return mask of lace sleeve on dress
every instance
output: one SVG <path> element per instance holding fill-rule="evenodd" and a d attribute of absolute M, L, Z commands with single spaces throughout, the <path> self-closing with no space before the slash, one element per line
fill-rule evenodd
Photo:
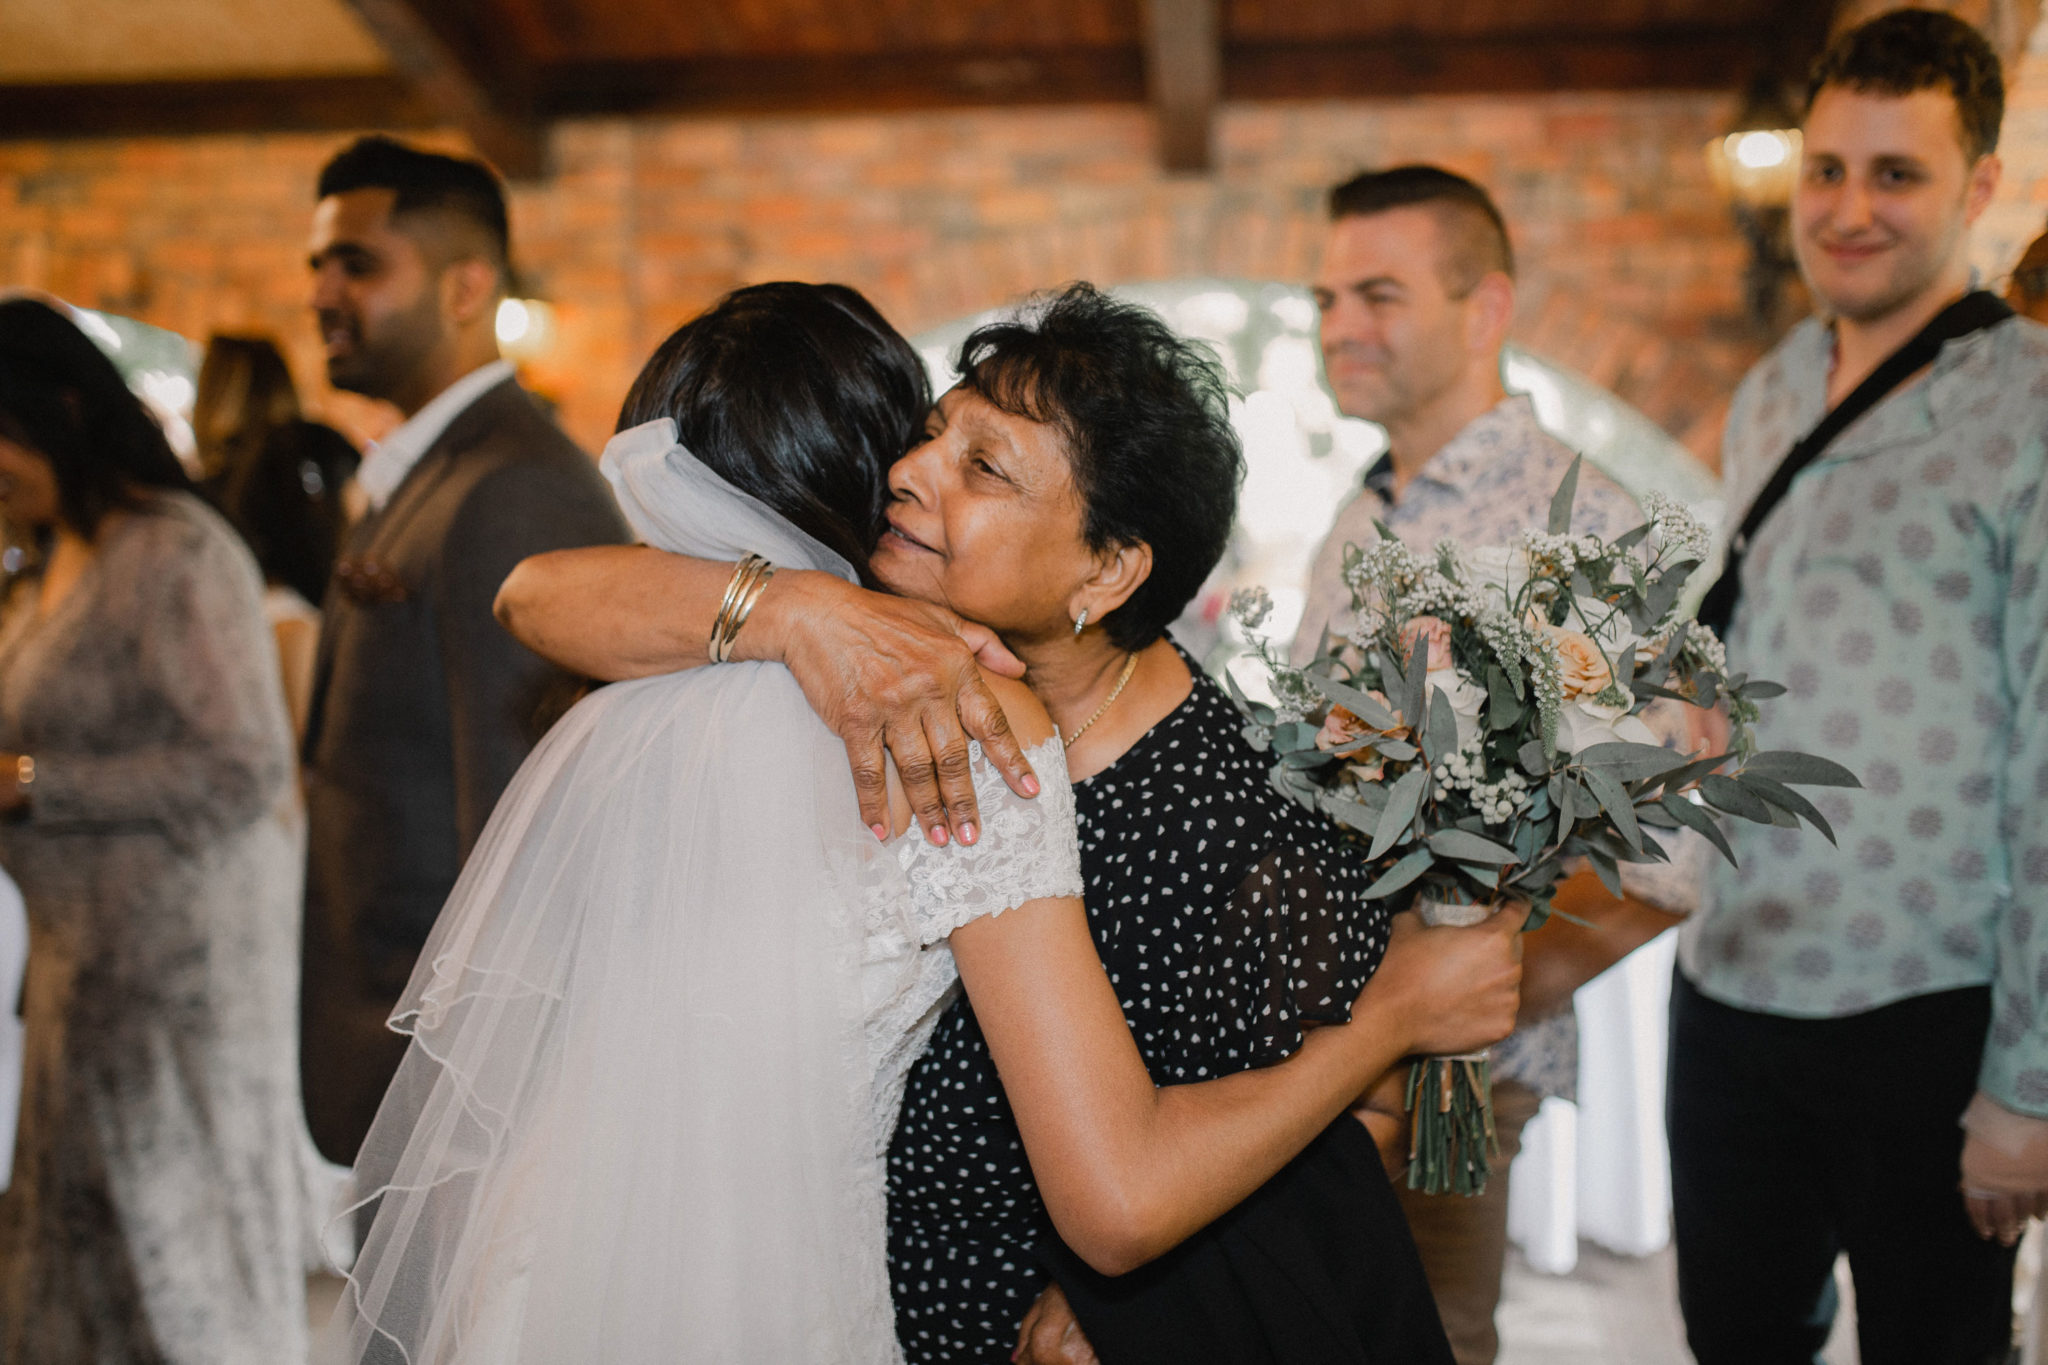
<path fill-rule="evenodd" d="M 976 742 L 969 749 L 983 833 L 974 845 L 933 846 L 914 829 L 898 841 L 899 856 L 911 885 L 911 918 L 918 940 L 924 944 L 936 942 L 972 920 L 1042 898 L 1080 896 L 1083 888 L 1075 823 L 1075 800 L 1058 734 L 1024 752 L 1042 786 L 1036 798 L 1016 796 Z"/>

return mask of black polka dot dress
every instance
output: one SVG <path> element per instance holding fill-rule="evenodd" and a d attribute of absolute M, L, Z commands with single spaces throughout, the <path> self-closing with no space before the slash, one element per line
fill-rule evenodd
<path fill-rule="evenodd" d="M 1112 766 L 1074 789 L 1090 926 L 1141 1053 L 1158 1083 L 1196 1082 L 1279 1061 L 1300 1046 L 1306 1022 L 1340 1022 L 1386 948 L 1389 921 L 1383 906 L 1363 900 L 1362 859 L 1339 845 L 1333 826 L 1275 793 L 1267 781 L 1268 759 L 1244 743 L 1241 719 L 1224 693 L 1189 661 L 1196 680 L 1190 697 Z M 973 1011 L 964 998 L 948 1011 L 912 1074 L 889 1159 L 890 1253 L 899 1338 L 910 1362 L 1008 1362 L 1022 1316 L 1049 1279 L 1041 1254 L 1057 1240 L 1036 1189 L 1009 1105 Z"/>

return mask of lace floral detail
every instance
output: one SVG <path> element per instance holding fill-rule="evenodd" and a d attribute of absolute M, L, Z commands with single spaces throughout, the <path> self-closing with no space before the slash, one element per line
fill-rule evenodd
<path fill-rule="evenodd" d="M 1009 789 L 998 769 L 986 760 L 978 743 L 970 745 L 976 797 L 983 825 L 982 837 L 973 845 L 934 846 L 914 831 L 898 840 L 899 859 L 910 880 L 912 922 L 921 944 L 933 943 L 975 919 L 1043 897 L 1080 896 L 1083 888 L 1075 826 L 1075 802 L 1060 741 L 1056 734 L 1025 754 L 1041 780 L 1041 794 L 1035 798 L 1021 798 Z"/>
<path fill-rule="evenodd" d="M 867 1030 L 874 1062 L 873 1113 L 878 1152 L 884 1152 L 892 1135 L 909 1067 L 925 1047 L 939 1016 L 953 998 L 959 975 L 945 937 L 968 922 L 1042 898 L 1082 895 L 1083 887 L 1075 822 L 1075 800 L 1060 739 L 1056 735 L 1025 753 L 1042 785 L 1037 798 L 1017 797 L 975 743 L 969 746 L 983 833 L 973 846 L 933 846 L 916 828 L 904 833 L 877 860 L 881 875 L 868 877 L 863 899 L 867 921 L 863 972 L 867 1003 Z"/>

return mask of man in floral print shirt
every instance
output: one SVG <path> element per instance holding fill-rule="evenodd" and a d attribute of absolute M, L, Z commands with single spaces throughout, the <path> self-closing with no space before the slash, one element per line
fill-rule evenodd
<path fill-rule="evenodd" d="M 1504 391 L 1501 355 L 1514 308 L 1513 255 L 1500 214 L 1482 187 L 1436 167 L 1410 166 L 1361 175 L 1331 191 L 1332 223 L 1315 288 L 1326 371 L 1342 412 L 1383 425 L 1390 448 L 1338 516 L 1313 568 L 1295 657 L 1307 658 L 1332 622 L 1341 628 L 1349 598 L 1340 576 L 1345 546 L 1377 539 L 1376 520 L 1425 554 L 1444 536 L 1473 545 L 1498 544 L 1546 526 L 1551 501 L 1575 454 L 1539 425 L 1530 398 Z M 1503 1152 L 1485 1194 L 1472 1199 L 1400 1191 L 1459 1365 L 1491 1365 L 1499 1345 L 1494 1322 L 1506 1243 L 1508 1165 L 1544 1096 L 1573 1097 L 1577 1068 L 1577 1028 L 1569 1003 L 1574 989 L 1675 920 L 1639 899 L 1615 903 L 1589 877 L 1560 891 L 1562 904 L 1599 920 L 1594 932 L 1555 921 L 1529 940 L 1525 962 L 1523 1026 L 1493 1052 L 1495 1118 Z M 1624 489 L 1587 466 L 1579 476 L 1572 529 L 1611 538 L 1639 525 L 1644 517 Z M 1683 910 L 1693 888 L 1667 879 L 1660 895 L 1646 886 L 1630 889 Z"/>
<path fill-rule="evenodd" d="M 1681 1298 L 1691 1345 L 1702 1365 L 1815 1360 L 1833 1320 L 1835 1256 L 1850 1256 L 1865 1365 L 2003 1362 L 2010 1345 L 2011 1244 L 2048 1189 L 2048 661 L 2042 654 L 2048 551 L 2048 329 L 2013 318 L 1945 344 L 1934 362 L 1849 426 L 1797 480 L 1753 538 L 1727 643 L 1731 668 L 1783 682 L 1791 691 L 1765 707 L 1760 747 L 1823 753 L 1859 773 L 1864 787 L 1820 802 L 1838 843 L 1730 821 L 1738 867 L 1713 870 L 1702 910 L 1684 932 L 1674 1010 L 1670 1112 Z M 2002 89 L 1996 57 L 1975 30 L 1946 14 L 1896 10 L 1836 40 L 1813 76 L 1793 222 L 1798 261 L 1822 315 L 1799 325 L 1742 383 L 1724 442 L 1730 513 L 1739 520 L 1787 451 L 1887 356 L 1971 287 L 1968 228 L 1993 196 Z"/>

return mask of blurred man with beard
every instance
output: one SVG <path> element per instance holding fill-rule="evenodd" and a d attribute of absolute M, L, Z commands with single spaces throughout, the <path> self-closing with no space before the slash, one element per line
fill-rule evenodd
<path fill-rule="evenodd" d="M 322 170 L 310 243 L 313 299 L 333 385 L 392 403 L 406 419 L 365 457 L 357 476 L 368 510 L 351 534 L 327 593 L 303 752 L 309 827 L 301 1050 L 309 1127 L 325 1156 L 350 1164 L 406 1046 L 385 1024 L 444 900 L 502 791 L 571 681 L 504 633 L 490 612 L 497 587 L 518 560 L 549 549 L 626 540 L 626 527 L 596 467 L 536 407 L 498 354 L 494 319 L 510 277 L 507 215 L 502 187 L 489 167 L 371 136 L 344 149 Z"/>
<path fill-rule="evenodd" d="M 1342 413 L 1381 425 L 1389 447 L 1339 513 L 1314 563 L 1293 656 L 1311 658 L 1327 628 L 1341 632 L 1350 619 L 1342 568 L 1346 545 L 1373 543 L 1380 523 L 1422 555 L 1447 536 L 1468 545 L 1504 544 L 1547 525 L 1548 507 L 1575 454 L 1540 426 L 1531 398 L 1503 386 L 1503 353 L 1515 306 L 1514 257 L 1503 216 L 1483 187 L 1440 167 L 1412 165 L 1359 174 L 1329 192 L 1330 225 L 1313 291 L 1320 315 L 1319 337 L 1327 378 Z M 1578 1073 L 1574 990 L 1671 925 L 1691 903 L 1690 855 L 1668 865 L 1628 867 L 1623 901 L 1608 895 L 1589 871 L 1562 884 L 1556 902 L 1583 922 L 1554 919 L 1526 939 L 1522 1016 L 1515 1034 L 1493 1050 L 1493 1102 L 1500 1152 L 1484 1194 L 1470 1198 L 1399 1191 L 1459 1365 L 1491 1365 L 1500 1347 L 1495 1322 L 1506 1249 L 1509 1171 L 1525 1127 L 1546 1097 L 1574 1098 Z M 1613 538 L 1644 520 L 1634 500 L 1618 485 L 1588 464 L 1579 472 L 1572 530 Z M 1403 1073 L 1359 1111 L 1392 1167 L 1405 1165 L 1407 1142 L 1399 1127 Z"/>

